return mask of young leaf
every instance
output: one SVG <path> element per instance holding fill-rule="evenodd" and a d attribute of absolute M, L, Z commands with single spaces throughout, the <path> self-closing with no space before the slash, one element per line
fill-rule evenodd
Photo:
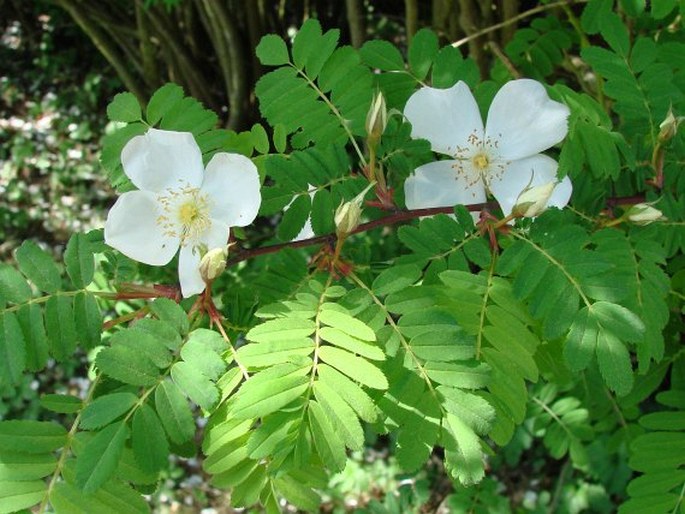
<path fill-rule="evenodd" d="M 168 467 L 169 446 L 160 420 L 152 408 L 145 403 L 134 413 L 132 424 L 132 446 L 136 461 L 144 472 L 155 473 Z"/>
<path fill-rule="evenodd" d="M 346 458 L 345 447 L 342 441 L 333 428 L 330 421 L 319 403 L 311 399 L 309 403 L 308 413 L 309 425 L 315 445 L 321 459 L 326 466 L 334 472 L 342 471 L 346 463 Z"/>
<path fill-rule="evenodd" d="M 142 116 L 140 105 L 135 96 L 129 92 L 124 92 L 116 95 L 107 107 L 107 116 L 111 121 L 132 122 L 141 120 Z"/>
<path fill-rule="evenodd" d="M 319 356 L 322 361 L 337 369 L 354 380 L 374 389 L 384 390 L 388 388 L 388 382 L 384 374 L 376 367 L 363 358 L 354 355 L 344 350 L 328 346 L 324 346 L 319 349 Z"/>
<path fill-rule="evenodd" d="M 44 251 L 33 241 L 27 240 L 18 248 L 15 255 L 21 272 L 30 280 L 42 291 L 49 293 L 53 293 L 60 289 L 61 285 L 61 280 L 59 271 L 51 256 Z"/>
<path fill-rule="evenodd" d="M 78 288 L 84 288 L 92 282 L 94 273 L 94 258 L 90 243 L 87 236 L 82 233 L 75 233 L 68 241 L 64 254 L 64 260 L 67 272 L 74 286 Z"/>
<path fill-rule="evenodd" d="M 76 463 L 76 484 L 87 494 L 92 493 L 98 490 L 115 472 L 124 448 L 125 443 L 129 436 L 129 430 L 124 422 L 107 426 L 83 446 Z"/>

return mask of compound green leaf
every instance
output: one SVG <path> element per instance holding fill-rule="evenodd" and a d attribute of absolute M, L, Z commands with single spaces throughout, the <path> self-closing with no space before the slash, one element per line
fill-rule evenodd
<path fill-rule="evenodd" d="M 264 35 L 260 41 L 255 50 L 258 58 L 263 65 L 278 66 L 288 64 L 290 60 L 287 46 L 282 38 L 274 34 Z"/>
<path fill-rule="evenodd" d="M 80 420 L 80 427 L 84 430 L 95 430 L 111 423 L 129 411 L 137 402 L 138 398 L 135 394 L 127 392 L 121 392 L 117 393 L 113 393 L 98 397 L 84 408 Z"/>
<path fill-rule="evenodd" d="M 45 322 L 47 334 L 51 352 L 57 361 L 62 361 L 72 357 L 76 347 L 76 329 L 73 308 L 73 298 L 66 296 L 53 296 L 46 301 L 45 312 Z"/>
<path fill-rule="evenodd" d="M 29 420 L 10 420 L 0 422 L 0 451 L 35 453 L 42 453 L 51 452 L 63 447 L 67 439 L 67 432 L 65 428 L 55 423 Z"/>
<path fill-rule="evenodd" d="M 14 312 L 0 312 L 0 384 L 7 385 L 14 385 L 19 383 L 22 377 L 26 364 L 27 352 L 22 330 Z"/>
<path fill-rule="evenodd" d="M 171 376 L 174 381 L 179 387 L 189 398 L 203 409 L 208 410 L 219 400 L 219 392 L 215 385 L 204 375 L 196 368 L 184 361 L 175 363 L 171 370 Z"/>
<path fill-rule="evenodd" d="M 68 242 L 64 254 L 64 261 L 67 273 L 76 288 L 84 288 L 92 282 L 94 274 L 94 257 L 88 237 L 82 233 L 74 233 Z"/>
<path fill-rule="evenodd" d="M 49 293 L 53 293 L 59 290 L 61 286 L 61 279 L 59 271 L 52 257 L 44 251 L 33 241 L 27 240 L 18 248 L 15 255 L 21 272 L 30 280 L 34 283 L 36 287 L 42 291 Z"/>
<path fill-rule="evenodd" d="M 324 346 L 319 349 L 319 358 L 324 362 L 328 364 L 354 380 L 374 389 L 384 390 L 388 388 L 388 382 L 381 370 L 363 358 L 354 355 L 344 350 L 328 346 Z"/>
<path fill-rule="evenodd" d="M 81 451 L 76 463 L 76 472 L 75 476 L 77 485 L 86 493 L 94 493 L 109 480 L 116 470 L 126 442 L 129 436 L 129 430 L 124 422 L 113 424 L 106 427 L 87 442 Z"/>
<path fill-rule="evenodd" d="M 126 122 L 132 122 L 142 120 L 142 115 L 141 108 L 136 96 L 129 92 L 124 92 L 116 95 L 107 107 L 107 116 L 111 121 Z"/>
<path fill-rule="evenodd" d="M 195 433 L 195 423 L 191 412 L 187 402 L 175 384 L 169 380 L 165 380 L 155 389 L 155 409 L 171 441 L 179 445 L 191 440 Z"/>
<path fill-rule="evenodd" d="M 146 404 L 142 404 L 136 411 L 133 417 L 131 437 L 132 441 L 132 447 L 136 462 L 144 472 L 155 473 L 167 467 L 168 465 L 169 447 L 165 433 L 161 422 L 157 415 L 151 407 Z"/>
<path fill-rule="evenodd" d="M 47 490 L 47 486 L 45 482 L 41 480 L 35 481 L 8 481 L 0 480 L 0 514 L 8 514 L 32 507 L 41 501 Z"/>
<path fill-rule="evenodd" d="M 19 480 L 23 481 L 32 480 L 43 478 L 51 474 L 55 469 L 58 461 L 54 455 L 49 453 L 42 454 L 34 454 L 4 451 L 0 453 L 0 482 L 4 481 Z"/>
<path fill-rule="evenodd" d="M 6 300 L 15 304 L 19 304 L 27 302 L 32 297 L 31 288 L 21 274 L 11 266 L 6 264 L 0 264 L 0 302 Z"/>
<path fill-rule="evenodd" d="M 316 448 L 322 460 L 326 466 L 334 472 L 338 472 L 344 469 L 346 462 L 345 446 L 343 442 L 335 431 L 329 419 L 326 415 L 324 410 L 318 402 L 310 400 L 308 407 L 308 413 L 309 425 Z"/>
<path fill-rule="evenodd" d="M 173 83 L 167 83 L 158 89 L 151 97 L 147 107 L 146 114 L 147 122 L 153 126 L 157 124 L 168 111 L 181 101 L 184 95 L 182 87 Z"/>

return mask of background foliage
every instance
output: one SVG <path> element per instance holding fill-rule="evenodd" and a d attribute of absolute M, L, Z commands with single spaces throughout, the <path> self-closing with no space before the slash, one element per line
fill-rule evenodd
<path fill-rule="evenodd" d="M 284 509 L 375 512 L 685 512 L 683 298 L 683 130 L 666 139 L 660 126 L 669 111 L 683 115 L 685 79 L 682 3 L 601 0 L 541 3 L 448 1 L 420 2 L 113 2 L 106 4 L 60 0 L 50 4 L 5 2 L 2 87 L 2 250 L 7 262 L 0 264 L 0 513 L 36 507 L 41 512 L 148 512 L 188 489 L 187 502 L 199 506 L 224 502 L 274 513 Z M 465 209 L 442 209 L 418 221 L 403 209 L 402 182 L 416 166 L 435 159 L 426 141 L 411 140 L 408 122 L 393 114 L 374 151 L 364 125 L 374 92 L 382 91 L 391 113 L 400 113 L 409 95 L 424 83 L 443 88 L 465 80 L 484 111 L 500 85 L 523 75 L 549 84 L 549 95 L 571 107 L 568 139 L 552 152 L 575 185 L 571 206 L 484 236 Z M 239 152 L 255 160 L 264 181 L 260 222 L 240 232 L 226 272 L 212 285 L 226 337 L 209 324 L 200 304 L 176 301 L 174 268 L 140 266 L 103 244 L 100 226 L 113 191 L 131 189 L 118 158 L 125 143 L 148 126 L 193 132 L 207 160 L 217 151 Z M 364 206 L 365 224 L 346 241 L 336 270 L 330 268 L 335 206 L 364 190 L 371 162 L 389 185 L 375 189 L 379 200 L 393 198 L 390 210 L 377 203 Z M 644 227 L 624 222 L 627 204 L 653 200 L 668 219 Z M 316 238 L 291 244 L 309 216 Z M 101 53 L 64 51 L 92 44 Z"/>

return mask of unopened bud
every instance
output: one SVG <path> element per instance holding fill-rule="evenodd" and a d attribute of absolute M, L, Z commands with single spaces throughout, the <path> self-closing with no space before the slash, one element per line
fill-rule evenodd
<path fill-rule="evenodd" d="M 626 212 L 625 217 L 634 224 L 641 226 L 647 225 L 655 221 L 664 221 L 666 218 L 661 211 L 653 207 L 647 203 L 642 203 L 631 206 Z"/>
<path fill-rule="evenodd" d="M 380 91 L 375 94 L 369 110 L 367 114 L 365 127 L 367 133 L 370 138 L 378 139 L 383 133 L 386 127 L 388 115 L 385 100 L 383 95 Z"/>
<path fill-rule="evenodd" d="M 669 111 L 666 117 L 659 126 L 660 130 L 658 137 L 660 142 L 665 142 L 671 139 L 676 135 L 679 125 L 682 121 L 684 117 L 675 117 L 671 108 Z"/>
<path fill-rule="evenodd" d="M 366 193 L 375 185 L 375 181 L 369 185 L 351 201 L 341 203 L 337 209 L 334 216 L 334 220 L 338 237 L 343 237 L 351 233 L 358 227 L 362 211 L 361 207 Z"/>
<path fill-rule="evenodd" d="M 199 270 L 203 280 L 207 283 L 211 282 L 225 270 L 226 266 L 226 261 L 228 254 L 228 247 L 220 247 L 208 251 L 202 258 L 199 266 Z"/>
<path fill-rule="evenodd" d="M 512 214 L 524 217 L 534 217 L 539 215 L 547 209 L 547 204 L 556 186 L 556 182 L 549 182 L 545 184 L 524 189 L 520 194 L 512 210 Z"/>

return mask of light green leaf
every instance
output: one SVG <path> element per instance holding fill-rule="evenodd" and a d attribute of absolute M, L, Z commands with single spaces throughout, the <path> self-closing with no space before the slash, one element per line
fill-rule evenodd
<path fill-rule="evenodd" d="M 44 292 L 53 293 L 57 291 L 61 288 L 61 280 L 59 271 L 52 257 L 40 248 L 37 244 L 30 240 L 26 240 L 16 251 L 15 255 L 21 272 L 30 280 L 34 283 L 37 288 Z"/>
<path fill-rule="evenodd" d="M 353 450 L 361 450 L 364 443 L 364 433 L 357 417 L 352 409 L 341 397 L 336 391 L 321 381 L 316 381 L 314 385 L 314 393 L 317 400 L 322 407 L 331 424 L 334 429 L 344 442 L 346 446 Z"/>
<path fill-rule="evenodd" d="M 444 385 L 458 388 L 469 389 L 476 389 L 484 387 L 488 384 L 490 376 L 490 368 L 487 364 L 474 362 L 470 363 L 427 362 L 425 368 L 426 373 L 432 380 Z"/>
<path fill-rule="evenodd" d="M 14 385 L 19 383 L 26 365 L 26 348 L 22 330 L 13 312 L 0 312 L 0 385 Z"/>
<path fill-rule="evenodd" d="M 219 378 L 226 368 L 226 363 L 222 358 L 220 354 L 227 350 L 227 344 L 219 334 L 215 331 L 204 329 L 199 329 L 192 332 L 188 340 L 183 346 L 180 353 L 181 357 L 184 361 L 210 379 L 215 380 Z"/>
<path fill-rule="evenodd" d="M 174 327 L 180 335 L 184 335 L 188 332 L 189 328 L 188 316 L 184 310 L 175 302 L 167 298 L 159 298 L 150 304 L 151 310 L 158 319 Z"/>
<path fill-rule="evenodd" d="M 6 514 L 13 513 L 22 509 L 29 508 L 37 504 L 41 501 L 47 490 L 47 485 L 43 480 L 37 481 L 0 481 L 0 514 Z"/>
<path fill-rule="evenodd" d="M 338 472 L 344 469 L 346 462 L 345 446 L 340 438 L 334 430 L 329 419 L 320 404 L 314 400 L 310 400 L 309 404 L 308 413 L 309 425 L 316 448 L 323 463 L 333 472 Z"/>
<path fill-rule="evenodd" d="M 74 286 L 78 288 L 84 288 L 92 282 L 94 273 L 94 258 L 90 243 L 87 236 L 82 233 L 75 233 L 68 241 L 64 254 L 64 261 L 67 272 Z"/>
<path fill-rule="evenodd" d="M 325 364 L 320 364 L 317 368 L 319 381 L 326 384 L 330 388 L 334 390 L 348 403 L 361 419 L 370 423 L 377 421 L 378 410 L 370 396 L 366 392 L 344 375 L 340 373 L 333 368 Z"/>
<path fill-rule="evenodd" d="M 246 366 L 252 368 L 266 367 L 287 362 L 297 356 L 309 356 L 314 350 L 314 342 L 309 337 L 295 340 L 273 341 L 265 343 L 247 344 L 238 348 L 238 360 Z"/>
<path fill-rule="evenodd" d="M 252 126 L 250 133 L 251 132 L 252 139 L 255 150 L 261 154 L 268 154 L 270 147 L 269 138 L 264 128 L 261 124 L 257 123 Z"/>
<path fill-rule="evenodd" d="M 289 476 L 285 475 L 274 479 L 274 486 L 279 493 L 283 495 L 289 502 L 306 512 L 315 512 L 320 509 L 321 501 L 321 497 L 314 491 L 300 481 Z"/>
<path fill-rule="evenodd" d="M 126 413 L 137 403 L 138 399 L 137 395 L 127 392 L 122 392 L 108 394 L 97 398 L 86 406 L 81 415 L 80 422 L 80 427 L 84 430 L 94 430 L 109 424 Z"/>
<path fill-rule="evenodd" d="M 290 61 L 287 47 L 283 39 L 275 34 L 268 34 L 270 35 L 263 36 L 255 50 L 258 58 L 263 65 L 278 66 L 287 64 Z"/>
<path fill-rule="evenodd" d="M 80 453 L 76 463 L 76 483 L 86 494 L 96 492 L 114 473 L 118 465 L 125 443 L 129 436 L 129 430 L 124 422 L 113 424 L 106 427 L 87 442 L 85 446 Z"/>
<path fill-rule="evenodd" d="M 279 123 L 275 125 L 273 132 L 273 141 L 276 152 L 281 154 L 286 151 L 287 143 L 287 132 L 282 124 Z"/>
<path fill-rule="evenodd" d="M 320 347 L 319 356 L 322 361 L 337 369 L 349 377 L 371 388 L 376 389 L 384 390 L 388 388 L 388 382 L 384 374 L 375 366 L 363 358 L 354 355 L 346 351 L 336 348 L 328 346 Z"/>
<path fill-rule="evenodd" d="M 172 108 L 183 98 L 184 94 L 182 87 L 173 83 L 167 83 L 158 89 L 151 97 L 147 107 L 146 115 L 148 123 L 153 126 L 157 124 L 168 111 Z"/>
<path fill-rule="evenodd" d="M 116 95 L 107 107 L 107 116 L 112 121 L 129 122 L 140 121 L 142 117 L 141 107 L 135 96 L 129 92 L 124 92 Z"/>
<path fill-rule="evenodd" d="M 27 453 L 41 453 L 50 452 L 63 447 L 67 439 L 67 432 L 65 428 L 55 423 L 29 420 L 0 421 L 0 451 L 19 451 Z"/>
<path fill-rule="evenodd" d="M 421 276 L 421 268 L 415 264 L 403 264 L 389 267 L 376 277 L 373 283 L 372 288 L 377 295 L 384 296 L 403 290 L 413 285 Z"/>
<path fill-rule="evenodd" d="M 4 451 L 0 453 L 0 481 L 11 480 L 33 480 L 43 478 L 49 475 L 55 470 L 57 463 L 56 457 L 52 454 L 47 453 L 43 454 L 34 454 Z"/>
<path fill-rule="evenodd" d="M 365 341 L 376 341 L 375 332 L 363 322 L 343 312 L 340 312 L 336 304 L 326 304 L 325 302 L 322 306 L 319 316 L 319 321 L 336 329 L 352 337 Z"/>
<path fill-rule="evenodd" d="M 165 380 L 155 389 L 155 408 L 170 439 L 177 444 L 182 444 L 192 439 L 195 433 L 195 423 L 191 412 L 187 402 L 175 384 L 169 380 Z"/>
<path fill-rule="evenodd" d="M 169 366 L 172 361 L 172 356 L 168 349 L 158 335 L 147 331 L 141 330 L 134 326 L 133 327 L 117 332 L 110 338 L 110 344 L 112 348 L 118 348 L 123 347 L 136 353 L 144 360 L 148 360 L 158 368 L 163 369 Z"/>
<path fill-rule="evenodd" d="M 314 333 L 316 327 L 314 323 L 310 320 L 286 318 L 281 318 L 267 321 L 251 329 L 246 336 L 248 340 L 260 343 L 271 342 L 277 342 L 285 340 L 295 340 L 308 337 Z"/>
<path fill-rule="evenodd" d="M 275 366 L 254 375 L 242 385 L 235 397 L 235 402 L 232 407 L 232 413 L 236 418 L 243 419 L 261 417 L 276 411 L 298 398 L 306 391 L 309 385 L 309 378 L 306 373 L 310 367 L 302 368 L 289 363 Z"/>
<path fill-rule="evenodd" d="M 83 404 L 82 400 L 79 398 L 71 395 L 63 394 L 46 394 L 40 397 L 40 405 L 44 408 L 54 412 L 69 414 L 78 412 L 82 408 Z"/>
<path fill-rule="evenodd" d="M 215 385 L 204 375 L 196 368 L 184 361 L 175 363 L 171 370 L 171 375 L 173 380 L 186 395 L 194 402 L 202 408 L 209 411 L 219 398 L 219 393 Z"/>
<path fill-rule="evenodd" d="M 479 482 L 484 476 L 484 461 L 479 438 L 475 433 L 456 416 L 452 414 L 448 413 L 446 417 L 447 426 L 450 434 L 454 438 L 456 445 L 450 444 L 446 444 L 446 461 L 450 469 L 450 473 L 455 477 L 464 485 L 470 485 Z"/>
<path fill-rule="evenodd" d="M 323 327 L 319 332 L 321 338 L 326 341 L 336 346 L 372 360 L 385 360 L 385 355 L 382 349 L 377 346 L 367 343 L 349 335 L 346 333 L 336 328 L 327 327 Z"/>
<path fill-rule="evenodd" d="M 132 446 L 136 461 L 144 472 L 155 473 L 168 467 L 169 445 L 160 420 L 152 408 L 146 404 L 142 404 L 136 411 L 133 417 L 132 426 Z"/>

